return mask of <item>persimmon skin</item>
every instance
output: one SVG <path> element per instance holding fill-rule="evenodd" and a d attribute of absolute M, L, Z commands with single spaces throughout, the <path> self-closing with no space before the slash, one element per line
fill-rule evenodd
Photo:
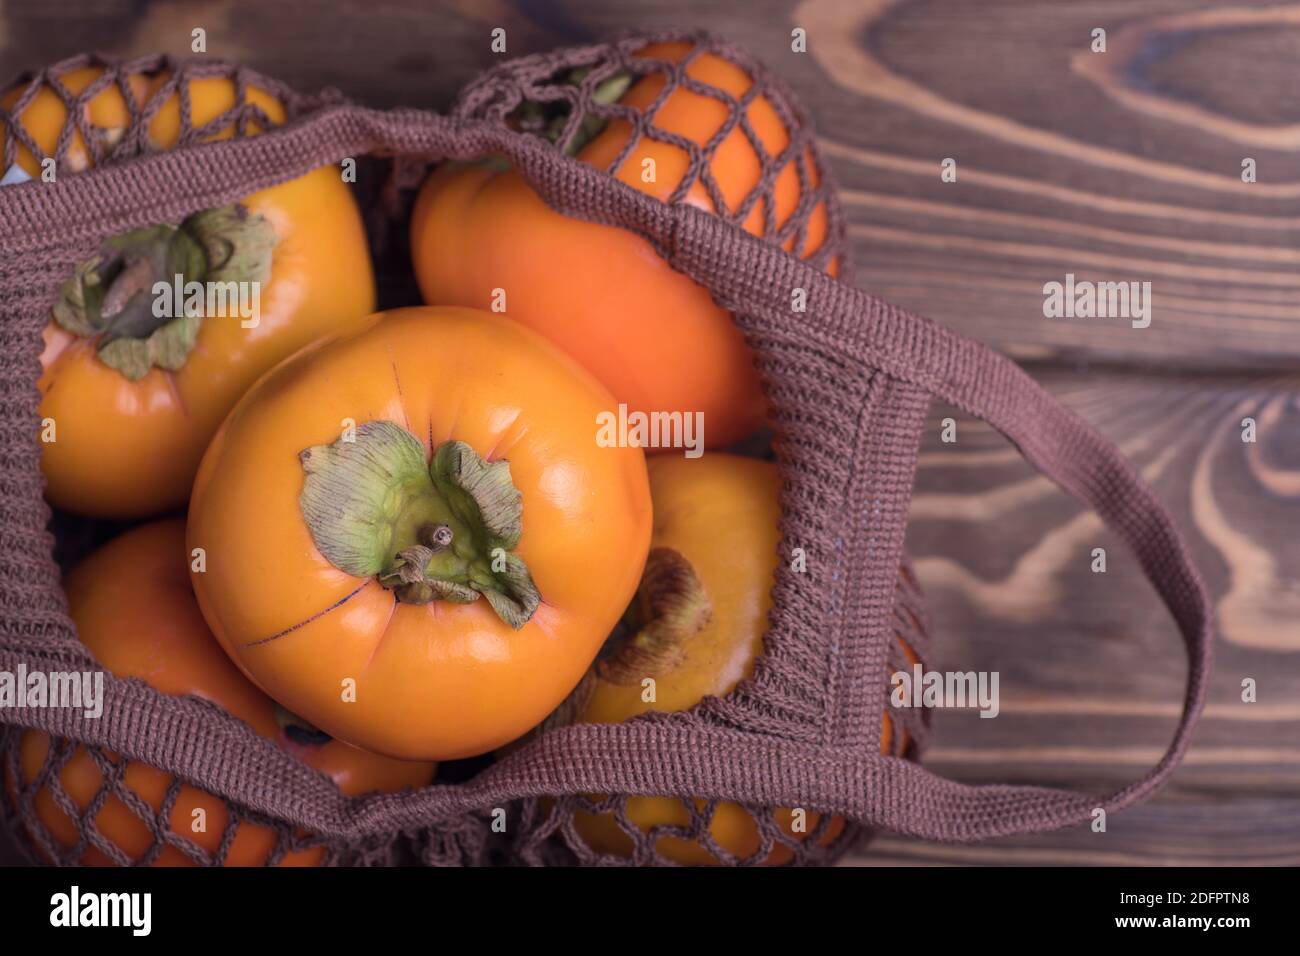
<path fill-rule="evenodd" d="M 293 741 L 275 720 L 275 704 L 248 682 L 222 651 L 202 619 L 190 585 L 183 521 L 173 518 L 140 526 L 112 541 L 74 568 L 64 581 L 71 613 L 82 641 L 106 669 L 121 677 L 139 677 L 166 694 L 197 696 L 216 703 L 307 764 L 327 774 L 348 795 L 426 786 L 437 769 L 433 763 L 398 761 L 368 753 L 338 741 L 312 745 Z M 183 783 L 169 819 L 173 831 L 188 838 L 210 854 L 218 849 L 229 818 L 224 801 L 202 789 Z M 142 860 L 155 840 L 148 828 L 118 796 L 110 796 L 95 817 L 97 830 L 134 860 Z M 58 776 L 62 787 L 84 811 L 102 786 L 102 771 L 86 749 L 78 745 Z M 233 866 L 265 865 L 276 843 L 276 833 L 262 825 L 240 823 L 224 863 Z M 174 779 L 165 771 L 127 759 L 123 783 L 157 811 Z M 35 794 L 36 810 L 46 830 L 66 849 L 77 844 L 77 826 L 57 804 L 48 785 Z M 27 731 L 19 742 L 23 784 L 34 782 L 49 753 L 50 739 L 44 732 Z M 310 866 L 323 862 L 323 846 L 284 853 L 279 865 Z M 153 865 L 192 865 L 194 861 L 176 846 L 166 845 Z M 78 861 L 84 865 L 114 865 L 111 856 L 89 844 Z M 198 809 L 206 816 L 206 830 L 194 833 L 191 828 Z M 118 764 L 125 758 L 109 755 Z"/>
<path fill-rule="evenodd" d="M 648 463 L 655 516 L 652 548 L 673 548 L 693 566 L 712 604 L 712 620 L 683 644 L 680 662 L 655 677 L 655 702 L 643 702 L 641 682 L 619 684 L 600 678 L 578 722 L 617 723 L 648 711 L 672 712 L 689 709 L 707 695 L 724 696 L 752 672 L 755 659 L 761 654 L 778 554 L 780 474 L 772 463 L 721 453 L 710 453 L 696 460 L 654 455 Z M 761 848 L 759 828 L 748 808 L 723 800 L 714 809 L 709 832 L 719 845 L 740 859 L 752 858 Z M 630 820 L 644 831 L 663 825 L 688 826 L 691 814 L 684 800 L 666 796 L 631 796 L 625 805 Z M 579 811 L 574 818 L 579 833 L 594 850 L 630 857 L 633 844 L 612 815 Z M 655 846 L 664 857 L 684 865 L 717 865 L 720 861 L 701 843 L 664 835 Z M 780 807 L 773 812 L 778 825 L 792 840 L 801 840 L 816 829 L 820 816 L 808 811 L 805 832 L 794 832 L 792 810 Z M 790 847 L 777 843 L 764 860 L 765 865 L 783 864 L 794 857 Z M 839 817 L 831 819 L 820 841 L 827 845 L 842 832 L 845 822 Z M 882 751 L 888 751 L 891 731 L 887 714 L 882 733 Z"/>
<path fill-rule="evenodd" d="M 569 218 L 550 209 L 516 171 L 463 165 L 439 169 L 423 185 L 412 214 L 411 238 L 415 271 L 425 301 L 488 308 L 498 287 L 507 293 L 506 315 L 544 334 L 591 371 L 630 412 L 703 412 L 705 446 L 720 449 L 741 439 L 764 423 L 766 404 L 750 350 L 730 314 L 715 304 L 707 290 L 668 265 L 645 239 L 619 228 Z M 673 145 L 643 138 L 614 173 L 621 182 L 663 200 L 669 199 L 686 169 L 687 153 Z M 655 125 L 703 144 L 726 121 L 727 109 L 719 100 L 678 87 L 657 112 Z M 731 213 L 760 180 L 759 158 L 738 127 L 724 139 L 710 167 Z M 687 67 L 688 75 L 741 96 L 752 83 L 745 71 L 712 54 L 702 54 Z M 766 97 L 758 97 L 748 108 L 749 120 L 770 154 L 778 154 L 790 144 L 789 133 Z M 629 136 L 629 124 L 616 119 L 577 155 L 579 160 L 604 169 L 613 163 Z M 790 217 L 801 195 L 798 173 L 791 163 L 779 174 L 775 186 L 777 227 Z M 635 83 L 620 102 L 645 110 L 663 87 L 663 78 L 653 74 Z M 810 255 L 827 241 L 827 214 L 823 203 L 812 214 L 802 255 Z M 649 46 L 638 55 L 681 60 L 690 44 Z M 714 212 L 710 195 L 697 180 L 684 201 Z M 762 201 L 745 217 L 744 228 L 759 236 L 765 231 Z M 656 182 L 646 184 L 641 177 L 643 160 L 655 160 Z"/>
<path fill-rule="evenodd" d="M 635 591 L 649 547 L 651 508 L 643 453 L 637 448 L 602 448 L 596 443 L 597 417 L 613 400 L 590 375 L 540 337 L 499 316 L 459 308 L 421 307 L 374 315 L 361 330 L 317 345 L 269 374 L 235 408 L 210 446 L 195 482 L 187 540 L 208 553 L 207 572 L 192 575 L 204 617 L 233 660 L 271 696 L 333 736 L 397 758 L 442 760 L 475 755 L 514 739 L 542 720 L 575 686 Z M 332 566 L 316 548 L 298 502 L 305 482 L 299 452 L 337 439 L 348 418 L 356 424 L 388 419 L 421 441 L 427 458 L 444 441 L 459 439 L 490 460 L 506 459 L 523 503 L 522 536 L 516 550 L 541 592 L 542 604 L 521 630 L 511 630 L 482 599 L 472 604 L 401 604 L 377 580 L 356 578 Z M 344 681 L 355 681 L 355 702 L 343 700 Z"/>
<path fill-rule="evenodd" d="M 42 461 L 47 498 L 57 506 L 83 514 L 116 519 L 141 518 L 174 510 L 184 505 L 205 446 L 227 411 L 261 373 L 308 342 L 359 320 L 375 309 L 375 290 L 364 227 L 351 193 L 334 168 L 324 167 L 241 200 L 248 210 L 269 220 L 279 238 L 272 254 L 271 279 L 260 288 L 260 317 L 256 328 L 242 328 L 238 314 L 207 316 L 185 366 L 174 373 L 156 368 L 134 383 L 98 359 L 93 341 L 70 334 L 51 319 L 43 333 L 40 418 L 55 423 L 54 440 L 42 443 Z M 62 101 L 46 87 L 24 111 L 19 121 L 46 153 L 52 153 L 67 116 Z M 198 127 L 214 119 L 234 103 L 234 83 L 219 77 L 190 80 L 192 122 Z M 119 90 L 112 84 L 86 106 L 88 121 L 108 131 L 124 130 L 130 115 Z M 180 134 L 179 96 L 173 93 L 149 122 L 148 137 L 152 148 L 163 150 L 174 147 Z M 246 95 L 276 124 L 286 120 L 283 105 L 264 90 L 250 88 Z M 168 79 L 166 74 L 129 77 L 134 94 L 143 103 Z M 77 132 L 65 162 L 73 171 L 88 168 L 94 161 Z M 87 67 L 62 78 L 73 92 L 81 91 L 101 73 L 100 67 Z M 36 159 L 25 147 L 18 148 L 18 165 L 36 179 L 41 175 Z M 214 141 L 234 135 L 233 123 L 207 137 Z M 1 101 L 12 106 L 21 91 L 13 89 Z M 257 122 L 251 122 L 249 134 L 261 132 Z M 0 148 L 7 131 L 0 126 Z"/>

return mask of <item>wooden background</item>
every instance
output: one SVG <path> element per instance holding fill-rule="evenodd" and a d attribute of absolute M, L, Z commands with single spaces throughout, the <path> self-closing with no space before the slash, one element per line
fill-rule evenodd
<path fill-rule="evenodd" d="M 493 61 L 488 31 L 504 26 L 512 55 L 582 41 L 633 26 L 700 26 L 730 35 L 779 71 L 811 108 L 849 206 L 859 284 L 1003 349 L 1125 449 L 1176 512 L 1217 601 L 1221 637 L 1210 705 L 1185 765 L 1157 800 L 1111 819 L 1104 835 L 1082 829 L 961 848 L 883 837 L 850 863 L 1300 864 L 1300 259 L 1300 4 L 1201 0 L 815 0 L 582 2 L 378 0 L 333 6 L 308 2 L 10 2 L 0 8 L 0 64 L 5 75 L 92 47 L 119 54 L 188 50 L 190 30 L 205 27 L 210 55 L 240 59 L 307 90 L 330 84 L 374 106 L 446 107 L 458 86 Z M 1098 790 L 1127 783 L 1158 757 L 1173 729 L 1186 667 L 1172 626 L 1118 542 L 1023 464 L 997 434 L 957 415 L 957 443 L 938 441 L 943 408 L 934 409 L 923 452 L 909 544 L 932 604 L 941 668 L 999 670 L 1003 712 L 997 720 L 942 713 L 928 765 L 963 781 L 1028 781 Z M 1042 286 L 1071 272 L 1083 280 L 1152 282 L 1152 326 L 1136 331 L 1124 320 L 1045 320 Z M 1108 549 L 1107 574 L 1089 571 L 1093 547 Z M 807 30 L 808 54 L 790 52 L 792 28 Z M 1258 442 L 1240 441 L 1244 416 L 1258 420 Z M 1257 681 L 1258 703 L 1241 703 L 1242 679 Z M 957 160 L 957 182 L 940 182 L 940 161 Z M 1256 159 L 1258 182 L 1241 182 L 1243 158 Z M 1089 51 L 1096 27 L 1107 30 L 1107 53 Z"/>

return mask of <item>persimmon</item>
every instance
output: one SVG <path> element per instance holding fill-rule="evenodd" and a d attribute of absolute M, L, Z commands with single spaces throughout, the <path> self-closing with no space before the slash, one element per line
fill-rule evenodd
<path fill-rule="evenodd" d="M 708 290 L 671 268 L 644 238 L 619 228 L 569 218 L 550 209 L 516 170 L 496 164 L 443 166 L 424 183 L 413 210 L 411 236 L 414 267 L 425 301 L 488 308 L 497 289 L 505 291 L 506 315 L 544 334 L 595 374 L 631 412 L 703 413 L 705 445 L 713 449 L 735 443 L 764 422 L 765 401 L 749 347 L 728 313 L 713 302 Z M 667 202 L 689 169 L 689 155 L 675 144 L 644 137 L 619 161 L 632 129 L 627 120 L 614 119 L 577 153 L 578 160 L 612 172 L 619 181 Z M 708 167 L 728 208 L 718 211 L 706 186 L 697 178 L 682 200 L 709 211 L 736 215 L 763 175 L 760 156 L 738 125 L 723 138 Z M 654 112 L 653 126 L 699 144 L 707 144 L 729 119 L 729 107 L 719 99 L 678 86 Z M 699 51 L 684 69 L 688 76 L 741 98 L 755 81 L 744 69 L 712 53 Z M 791 133 L 766 95 L 757 95 L 746 108 L 748 121 L 768 154 L 776 157 L 789 147 Z M 795 212 L 803 191 L 794 161 L 785 164 L 774 183 L 773 221 L 779 230 Z M 630 85 L 617 102 L 645 113 L 664 89 L 665 76 L 652 72 Z M 827 211 L 823 202 L 813 209 L 802 247 L 796 250 L 793 233 L 781 242 L 805 258 L 822 247 L 827 237 Z M 693 51 L 692 43 L 676 42 L 647 45 L 637 56 L 680 62 Z M 767 235 L 766 199 L 759 199 L 744 218 L 744 228 L 757 235 Z M 816 186 L 818 173 L 807 155 L 810 183 Z M 650 183 L 642 175 L 652 162 L 655 173 Z"/>
<path fill-rule="evenodd" d="M 357 206 L 337 170 L 325 167 L 218 209 L 200 211 L 179 223 L 163 223 L 107 238 L 96 255 L 77 265 L 61 288 L 44 334 L 40 435 L 47 496 L 53 504 L 82 514 L 121 519 L 161 514 L 184 504 L 205 445 L 236 400 L 262 372 L 315 338 L 358 321 L 375 309 L 375 288 L 364 228 Z M 180 94 L 163 91 L 169 72 L 127 76 L 132 96 L 142 105 L 165 96 L 148 123 L 145 146 L 152 151 L 172 149 L 181 133 Z M 46 154 L 52 155 L 69 116 L 63 100 L 46 85 L 16 119 Z M 131 120 L 128 106 L 117 84 L 110 84 L 83 107 L 84 119 L 104 144 L 120 142 Z M 186 80 L 192 124 L 199 128 L 212 122 L 237 103 L 234 79 L 209 77 Z M 92 168 L 97 156 L 77 130 L 72 136 L 61 174 Z M 286 120 L 285 107 L 275 96 L 253 84 L 244 93 L 273 126 Z M 66 73 L 60 80 L 73 93 L 81 93 L 103 73 L 93 65 Z M 33 179 L 42 177 L 36 155 L 20 143 L 15 165 Z M 204 134 L 205 141 L 231 138 L 236 128 L 233 121 Z M 0 97 L 6 108 L 17 104 L 21 86 Z M 257 120 L 249 120 L 247 135 L 263 132 Z M 9 130 L 0 123 L 0 149 Z"/>
<path fill-rule="evenodd" d="M 762 649 L 778 555 L 780 474 L 772 463 L 714 452 L 697 460 L 656 455 L 648 460 L 655 526 L 644 579 L 625 617 L 585 681 L 568 703 L 562 721 L 616 723 L 649 711 L 687 711 L 707 695 L 724 696 L 750 673 Z M 763 848 L 759 826 L 748 808 L 723 800 L 714 807 L 708 832 L 718 845 L 739 859 L 751 859 Z M 630 821 L 647 833 L 655 826 L 689 826 L 692 812 L 684 800 L 666 796 L 630 796 L 625 803 Z M 630 857 L 633 844 L 612 813 L 576 812 L 575 825 L 582 838 L 598 852 Z M 714 865 L 721 861 L 699 841 L 665 834 L 656 838 L 656 851 L 672 861 L 688 865 Z M 790 841 L 798 843 L 817 831 L 820 814 L 779 807 L 773 812 L 777 825 Z M 791 847 L 777 841 L 762 862 L 773 866 L 793 858 Z M 822 828 L 820 839 L 826 845 L 843 831 L 844 821 L 836 816 Z M 881 751 L 889 751 L 892 729 L 886 714 L 882 732 Z M 653 700 L 645 700 L 645 679 L 654 680 Z"/>
<path fill-rule="evenodd" d="M 188 541 L 207 555 L 206 571 L 192 575 L 203 615 L 231 657 L 266 693 L 332 736 L 392 757 L 441 760 L 477 755 L 515 738 L 543 719 L 576 685 L 637 588 L 648 547 L 652 514 L 644 454 L 636 447 L 602 447 L 596 440 L 597 417 L 613 400 L 594 378 L 538 335 L 502 317 L 460 308 L 419 307 L 374 315 L 361 329 L 312 347 L 269 374 L 240 401 L 215 437 L 200 467 L 189 512 Z"/>
<path fill-rule="evenodd" d="M 80 638 L 100 664 L 119 677 L 138 677 L 166 694 L 197 696 L 216 703 L 304 762 L 328 775 L 348 795 L 424 786 L 432 780 L 436 765 L 429 762 L 406 762 L 376 755 L 328 738 L 285 711 L 254 687 L 229 660 L 206 627 L 191 589 L 183 521 L 170 519 L 137 527 L 108 543 L 74 568 L 63 582 Z M 230 819 L 226 804 L 215 795 L 183 783 L 166 819 L 172 831 L 212 855 L 218 850 Z M 100 835 L 134 860 L 143 861 L 156 840 L 150 828 L 119 795 L 110 793 L 92 819 Z M 84 814 L 105 783 L 102 769 L 87 749 L 76 746 L 57 774 L 61 787 Z M 106 757 L 122 771 L 121 784 L 159 815 L 175 778 L 160 769 L 110 753 Z M 226 865 L 263 865 L 277 844 L 276 831 L 256 823 L 240 822 L 224 859 Z M 79 825 L 58 805 L 48 781 L 35 793 L 35 809 L 44 828 L 65 850 L 77 846 Z M 52 747 L 48 734 L 28 730 L 19 743 L 23 786 L 37 782 Z M 284 852 L 280 865 L 318 865 L 324 858 L 323 846 Z M 174 843 L 168 843 L 152 861 L 156 865 L 187 865 L 195 861 Z M 112 857 L 88 842 L 78 861 L 87 865 L 112 865 Z"/>

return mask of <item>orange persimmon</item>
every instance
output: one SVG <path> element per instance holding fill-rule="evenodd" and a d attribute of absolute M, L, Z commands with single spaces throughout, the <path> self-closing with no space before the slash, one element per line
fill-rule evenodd
<path fill-rule="evenodd" d="M 697 460 L 657 455 L 648 460 L 655 526 L 645 577 L 624 621 L 575 697 L 572 718 L 575 722 L 611 723 L 624 721 L 647 711 L 686 711 L 707 695 L 724 696 L 752 672 L 755 659 L 761 654 L 778 554 L 780 476 L 775 466 L 764 461 L 713 452 Z M 749 809 L 725 800 L 714 806 L 709 831 L 719 846 L 740 859 L 752 858 L 762 847 L 759 827 Z M 687 826 L 691 811 L 682 799 L 664 796 L 630 796 L 625 804 L 629 820 L 646 832 L 657 826 Z M 624 856 L 632 854 L 632 843 L 612 813 L 576 812 L 576 830 L 594 850 Z M 671 861 L 689 865 L 714 865 L 720 861 L 700 842 L 666 834 L 656 839 L 656 850 Z M 775 822 L 790 841 L 801 841 L 817 829 L 819 813 L 781 808 L 774 810 Z M 792 848 L 777 841 L 763 861 L 770 866 L 791 860 Z M 828 843 L 841 833 L 845 822 L 836 816 L 822 830 L 821 842 Z M 889 750 L 891 723 L 886 714 L 882 732 L 882 750 Z M 646 677 L 654 679 L 654 701 L 644 700 Z"/>
<path fill-rule="evenodd" d="M 408 759 L 451 759 L 482 753 L 517 737 L 543 719 L 576 685 L 637 588 L 650 539 L 651 511 L 644 455 L 635 447 L 601 447 L 596 419 L 613 401 L 596 380 L 539 336 L 499 316 L 458 308 L 419 307 L 375 315 L 361 329 L 310 348 L 269 374 L 241 400 L 215 437 L 196 478 L 187 527 L 190 547 L 206 550 L 207 571 L 191 575 L 205 618 L 234 661 L 266 692 L 325 732 L 370 750 Z"/>
<path fill-rule="evenodd" d="M 425 301 L 488 308 L 497 288 L 505 291 L 506 315 L 541 332 L 590 370 L 630 412 L 703 413 L 705 446 L 715 449 L 736 442 L 764 422 L 765 401 L 749 347 L 728 313 L 715 304 L 706 289 L 670 267 L 644 238 L 619 228 L 568 218 L 549 208 L 516 170 L 486 165 L 446 165 L 425 181 L 412 214 L 411 239 L 415 270 Z M 612 173 L 621 182 L 665 201 L 672 197 L 688 169 L 689 155 L 677 145 L 642 137 Z M 697 143 L 707 143 L 729 118 L 729 108 L 721 100 L 679 86 L 654 114 L 653 125 Z M 738 126 L 723 139 L 708 167 L 732 216 L 761 179 L 760 156 Z M 688 76 L 741 98 L 754 81 L 743 69 L 714 54 L 699 51 L 685 69 Z M 760 94 L 747 107 L 747 118 L 767 153 L 775 157 L 789 147 L 790 132 L 769 100 Z M 612 168 L 632 131 L 629 122 L 615 118 L 576 154 L 578 159 L 602 169 Z M 803 193 L 794 161 L 787 163 L 775 179 L 773 219 L 778 229 L 790 219 Z M 664 88 L 665 76 L 653 72 L 629 86 L 618 103 L 645 112 Z M 824 202 L 813 209 L 800 255 L 809 256 L 827 239 L 827 213 Z M 692 50 L 691 44 L 678 42 L 649 45 L 637 54 L 679 62 Z M 765 199 L 755 203 L 742 224 L 750 233 L 765 235 Z M 716 212 L 706 187 L 697 179 L 688 189 L 683 201 Z M 642 173 L 653 161 L 654 181 L 645 182 Z M 806 155 L 811 183 L 818 183 L 815 167 Z M 782 242 L 793 251 L 793 234 Z"/>
<path fill-rule="evenodd" d="M 108 543 L 74 568 L 64 582 L 71 613 L 81 639 L 103 667 L 120 677 L 138 677 L 166 694 L 197 696 L 216 703 L 307 764 L 329 775 L 346 795 L 428 785 L 436 769 L 433 763 L 400 761 L 372 754 L 325 736 L 293 718 L 248 682 L 222 651 L 203 621 L 190 585 L 183 521 L 170 519 L 137 527 Z M 213 794 L 183 783 L 167 817 L 172 831 L 210 854 L 217 852 L 230 819 L 226 804 Z M 150 828 L 120 796 L 111 793 L 93 817 L 98 832 L 133 860 L 143 860 L 155 841 Z M 103 785 L 103 772 L 88 750 L 78 745 L 58 773 L 59 784 L 81 811 L 87 812 Z M 162 770 L 109 753 L 112 763 L 122 766 L 122 784 L 158 814 L 175 779 Z M 228 865 L 263 865 L 277 844 L 277 833 L 264 826 L 244 821 L 238 826 L 223 862 Z M 66 850 L 78 845 L 78 824 L 58 805 L 48 781 L 34 794 L 36 812 L 48 834 Z M 44 732 L 27 731 L 19 743 L 23 786 L 36 782 L 49 755 L 51 740 Z M 324 858 L 323 846 L 284 852 L 280 865 L 318 865 Z M 187 865 L 194 860 L 174 844 L 167 844 L 153 860 L 154 865 Z M 86 865 L 112 865 L 112 858 L 92 843 L 86 845 L 78 861 Z"/>
<path fill-rule="evenodd" d="M 236 400 L 263 371 L 310 341 L 363 318 L 374 309 L 375 289 L 364 228 L 357 206 L 336 168 L 325 167 L 246 197 L 238 203 L 106 239 L 96 255 L 77 265 L 59 290 L 44 337 L 40 435 L 47 496 L 52 503 L 80 513 L 111 518 L 137 518 L 166 512 L 185 503 L 205 445 Z M 181 133 L 180 95 L 162 91 L 168 72 L 129 75 L 127 83 L 139 104 L 166 95 L 146 128 L 149 150 L 174 148 Z M 46 85 L 16 119 L 46 154 L 52 155 L 69 114 L 61 98 Z M 119 86 L 110 84 L 83 106 L 85 120 L 109 145 L 121 139 L 131 118 Z M 191 122 L 200 128 L 236 104 L 233 79 L 209 77 L 187 80 Z M 287 119 L 284 107 L 272 94 L 251 85 L 244 94 L 275 125 Z M 94 155 L 76 131 L 59 175 L 93 167 Z M 78 94 L 103 74 L 93 65 L 64 74 L 62 84 Z M 20 144 L 15 165 L 38 182 L 42 174 L 36 155 Z M 234 122 L 204 135 L 215 140 L 233 137 Z M 0 98 L 5 107 L 14 107 L 23 90 L 19 86 Z M 250 136 L 263 131 L 254 119 L 246 128 Z M 9 130 L 0 122 L 0 149 Z M 162 295 L 164 285 L 182 294 Z"/>

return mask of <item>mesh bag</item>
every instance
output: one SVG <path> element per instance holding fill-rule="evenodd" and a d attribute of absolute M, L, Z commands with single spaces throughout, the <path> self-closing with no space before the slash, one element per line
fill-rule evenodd
<path fill-rule="evenodd" d="M 1065 826 L 1129 805 L 1151 793 L 1178 764 L 1203 704 L 1211 652 L 1208 596 L 1165 509 L 1115 449 L 1005 358 L 932 323 L 888 305 L 845 282 L 843 218 L 806 117 L 776 79 L 741 51 L 709 35 L 639 35 L 507 62 L 467 86 L 451 114 L 359 108 L 332 94 L 309 99 L 241 68 L 150 59 L 118 64 L 79 58 L 38 74 L 0 120 L 7 126 L 42 85 L 65 100 L 71 118 L 54 156 L 58 182 L 0 188 L 0 389 L 0 671 L 94 669 L 68 616 L 52 548 L 85 531 L 48 522 L 36 440 L 40 335 L 60 281 L 106 237 L 222 205 L 346 157 L 381 157 L 393 164 L 387 187 L 369 203 L 392 223 L 430 163 L 503 154 L 560 213 L 634 231 L 732 313 L 752 348 L 767 391 L 783 479 L 781 538 L 807 554 L 807 572 L 779 566 L 768 633 L 753 675 L 724 698 L 707 698 L 687 713 L 645 715 L 627 723 L 552 728 L 464 781 L 399 793 L 346 798 L 331 782 L 214 705 L 106 675 L 103 716 L 89 721 L 74 709 L 1 709 L 6 818 L 36 858 L 71 863 L 92 847 L 113 862 L 130 861 L 95 825 L 96 811 L 111 799 L 125 803 L 150 836 L 140 863 L 177 853 L 197 863 L 221 863 L 241 826 L 272 831 L 269 863 L 314 850 L 336 863 L 671 862 L 664 840 L 692 840 L 721 862 L 825 862 L 873 828 L 938 840 L 967 841 Z M 1143 778 L 1118 792 L 1100 796 L 1032 786 L 969 786 L 941 779 L 917 763 L 927 730 L 919 711 L 890 710 L 888 674 L 927 654 L 924 608 L 902 552 L 920 432 L 933 397 L 981 417 L 1007 436 L 1034 466 L 1097 513 L 1132 547 L 1184 636 L 1190 665 L 1183 714 L 1167 754 Z M 665 203 L 610 177 L 643 137 L 685 152 L 685 176 Z M 218 795 L 227 809 L 219 850 L 209 853 L 167 827 L 168 809 L 184 784 Z M 655 125 L 657 106 L 680 87 L 724 105 L 727 120 L 703 145 Z M 719 148 L 739 134 L 759 158 L 755 185 L 742 199 L 727 201 L 710 167 Z M 606 170 L 572 159 L 563 150 L 594 121 L 626 123 L 627 144 Z M 237 105 L 200 127 L 189 114 L 185 80 L 199 75 L 233 78 Z M 83 103 L 116 83 L 132 113 L 126 133 L 106 139 L 79 119 Z M 660 95 L 643 111 L 601 101 L 599 85 L 620 72 L 661 77 Z M 713 837 L 713 818 L 733 803 L 747 809 L 756 824 L 757 845 L 743 860 Z M 59 770 L 80 751 L 97 765 L 104 781 L 90 808 L 77 807 L 58 782 Z M 182 101 L 179 148 L 152 152 L 144 130 L 159 98 L 175 91 Z M 738 96 L 693 77 L 691 60 L 707 52 L 741 68 L 753 82 Z M 680 818 L 643 832 L 627 809 L 635 794 L 682 798 Z M 579 811 L 612 818 L 627 845 L 617 854 L 599 854 L 574 828 Z M 132 761 L 173 775 L 162 811 L 137 798 L 124 781 Z M 760 96 L 776 110 L 790 136 L 776 152 L 756 133 L 749 111 Z M 75 845 L 53 839 L 35 805 L 42 790 L 74 821 Z M 20 738 L 31 728 L 51 736 L 37 775 L 20 782 Z M 141 103 L 126 80 L 134 70 L 172 70 L 167 92 Z M 288 121 L 276 128 L 244 95 L 252 85 L 272 92 L 286 104 Z M 796 840 L 776 820 L 776 808 L 805 808 L 817 822 Z M 60 80 L 70 69 L 98 63 L 104 75 L 75 96 Z M 678 59 L 636 55 L 648 42 L 689 41 L 694 52 Z M 802 188 L 796 209 L 778 211 L 774 184 L 793 174 Z M 37 144 L 19 134 L 5 142 L 5 169 L 23 146 L 42 159 Z M 896 730 L 887 754 L 879 748 L 886 711 Z M 794 289 L 806 291 L 806 312 L 790 309 Z M 506 833 L 493 829 L 504 809 Z M 823 240 L 810 240 L 816 217 Z"/>

